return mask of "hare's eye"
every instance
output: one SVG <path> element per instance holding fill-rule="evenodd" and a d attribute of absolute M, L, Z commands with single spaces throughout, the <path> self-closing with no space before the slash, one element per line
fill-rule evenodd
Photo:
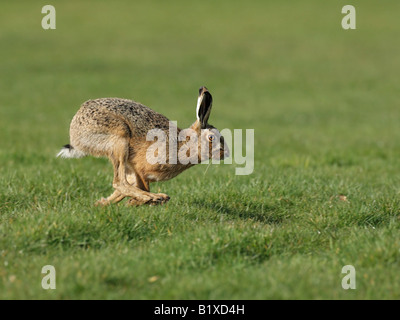
<path fill-rule="evenodd" d="M 213 135 L 209 135 L 208 138 L 208 139 L 211 143 L 215 138 L 215 136 Z"/>

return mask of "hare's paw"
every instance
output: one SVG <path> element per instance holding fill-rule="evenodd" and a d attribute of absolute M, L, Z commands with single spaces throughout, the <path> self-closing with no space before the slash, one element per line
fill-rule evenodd
<path fill-rule="evenodd" d="M 133 206 L 137 206 L 145 204 L 150 205 L 158 205 L 166 203 L 170 198 L 168 195 L 164 194 L 155 194 L 149 193 L 151 194 L 139 197 L 132 197 L 129 199 L 127 204 Z"/>
<path fill-rule="evenodd" d="M 153 205 L 163 204 L 169 201 L 170 197 L 168 195 L 161 193 L 149 193 L 150 199 L 150 200 L 146 202 L 146 204 Z"/>
<path fill-rule="evenodd" d="M 160 200 L 161 202 L 161 204 L 163 204 L 169 201 L 170 199 L 170 197 L 166 194 L 160 193 L 156 193 L 158 194 L 154 194 L 159 202 Z"/>
<path fill-rule="evenodd" d="M 99 206 L 100 207 L 105 206 L 110 204 L 110 201 L 105 198 L 101 198 L 101 199 L 95 202 L 95 206 Z"/>
<path fill-rule="evenodd" d="M 131 195 L 127 203 L 128 206 L 138 206 L 142 205 L 147 204 L 152 201 L 152 197 L 149 195 L 145 194 L 141 195 L 142 194 L 137 194 L 135 195 Z"/>
<path fill-rule="evenodd" d="M 145 202 L 142 200 L 141 200 L 134 198 L 129 198 L 126 204 L 128 206 L 138 206 L 143 205 L 147 202 Z"/>

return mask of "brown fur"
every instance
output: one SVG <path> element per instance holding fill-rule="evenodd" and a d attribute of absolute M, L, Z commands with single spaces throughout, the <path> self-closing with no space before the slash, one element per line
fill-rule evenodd
<path fill-rule="evenodd" d="M 150 193 L 150 182 L 169 180 L 195 164 L 169 164 L 149 164 L 146 159 L 146 151 L 153 141 L 146 141 L 146 135 L 149 130 L 157 128 L 163 130 L 169 136 L 169 120 L 164 116 L 141 104 L 131 100 L 115 98 L 103 98 L 84 102 L 70 123 L 70 147 L 84 155 L 109 158 L 114 168 L 114 174 L 113 185 L 114 191 L 108 198 L 99 200 L 97 204 L 104 205 L 118 202 L 127 197 L 131 198 L 128 203 L 133 205 L 166 203 L 170 197 L 164 193 Z M 198 119 L 191 127 L 201 137 L 201 127 L 206 125 Z M 184 144 L 189 141 L 177 142 L 177 150 Z M 208 92 L 206 88 L 199 93 Z M 182 129 L 176 128 L 178 134 Z M 220 154 L 224 154 L 223 146 Z M 208 116 L 211 109 L 211 104 L 208 111 Z M 211 143 L 209 147 L 211 155 Z"/>

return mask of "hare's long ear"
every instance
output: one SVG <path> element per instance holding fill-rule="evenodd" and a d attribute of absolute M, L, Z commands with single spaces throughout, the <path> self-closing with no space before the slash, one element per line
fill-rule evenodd
<path fill-rule="evenodd" d="M 202 129 L 206 128 L 209 117 L 211 112 L 212 104 L 212 96 L 206 87 L 202 86 L 199 90 L 199 95 L 197 103 L 197 107 L 196 111 L 197 119 L 200 123 Z"/>

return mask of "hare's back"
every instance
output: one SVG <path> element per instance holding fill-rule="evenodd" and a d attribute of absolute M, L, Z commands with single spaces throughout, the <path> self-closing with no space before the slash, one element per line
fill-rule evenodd
<path fill-rule="evenodd" d="M 169 127 L 169 119 L 163 115 L 153 110 L 142 104 L 129 99 L 113 98 L 99 98 L 101 99 L 89 100 L 82 105 L 80 110 L 94 118 L 99 118 L 92 120 L 108 122 L 115 116 L 122 121 L 124 121 L 130 128 L 132 135 L 136 136 L 145 137 L 148 131 L 152 129 L 159 129 L 167 131 Z"/>

